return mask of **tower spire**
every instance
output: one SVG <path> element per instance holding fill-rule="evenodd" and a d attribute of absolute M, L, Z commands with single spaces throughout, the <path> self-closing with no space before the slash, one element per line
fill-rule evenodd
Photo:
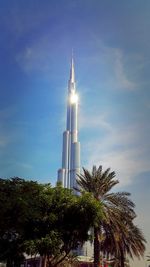
<path fill-rule="evenodd" d="M 70 75 L 70 81 L 71 83 L 75 83 L 75 76 L 74 63 L 73 54 L 73 50 L 72 52 L 71 62 Z"/>

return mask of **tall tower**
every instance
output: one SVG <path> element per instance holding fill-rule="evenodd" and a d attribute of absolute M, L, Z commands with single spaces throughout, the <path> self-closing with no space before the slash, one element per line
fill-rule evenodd
<path fill-rule="evenodd" d="M 72 56 L 71 62 L 70 73 L 70 77 L 68 83 L 68 89 L 67 110 L 67 118 L 66 129 L 63 134 L 63 139 L 62 160 L 62 168 L 58 170 L 58 179 L 62 184 L 62 186 L 68 188 L 72 188 L 76 187 L 76 174 L 80 172 L 80 142 L 78 142 L 78 96 L 76 92 L 75 74 L 74 67 L 74 61 Z"/>
<path fill-rule="evenodd" d="M 70 77 L 68 83 L 68 89 L 67 110 L 67 118 L 66 129 L 63 133 L 63 139 L 62 160 L 62 168 L 58 170 L 58 181 L 60 181 L 61 182 L 63 187 L 68 188 L 72 188 L 77 187 L 76 182 L 76 174 L 81 172 L 80 171 L 80 142 L 78 142 L 78 96 L 76 91 L 75 74 L 74 67 L 74 63 L 73 56 L 71 60 Z M 83 246 L 78 248 L 77 253 L 79 255 L 91 257 L 93 256 L 93 249 L 92 245 L 88 240 Z"/>

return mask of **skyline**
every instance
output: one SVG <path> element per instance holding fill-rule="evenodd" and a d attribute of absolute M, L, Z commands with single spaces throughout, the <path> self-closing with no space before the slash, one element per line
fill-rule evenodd
<path fill-rule="evenodd" d="M 150 78 L 149 74 L 150 64 L 149 34 L 150 20 L 149 12 L 150 8 L 150 2 L 138 0 L 128 1 L 94 0 L 74 0 L 48 1 L 32 0 L 28 1 L 22 0 L 6 1 L 2 0 L 0 6 L 0 27 L 1 31 L 0 40 L 0 56 L 1 60 L 0 67 L 0 176 L 6 178 L 17 176 L 24 178 L 36 180 L 43 183 L 50 182 L 55 185 L 57 178 L 57 170 L 61 165 L 62 135 L 64 128 L 66 117 L 67 89 L 68 77 L 72 47 L 73 47 L 76 72 L 76 85 L 79 96 L 79 137 L 81 144 L 81 165 L 91 170 L 93 165 L 101 165 L 105 168 L 109 167 L 116 172 L 116 177 L 120 182 L 116 190 L 131 192 L 131 199 L 136 203 L 137 224 L 143 231 L 148 242 L 146 254 L 150 252 L 150 218 L 148 204 L 150 200 L 150 126 L 149 122 L 150 114 Z M 132 266 L 145 267 L 145 260 L 140 262 L 136 261 Z"/>

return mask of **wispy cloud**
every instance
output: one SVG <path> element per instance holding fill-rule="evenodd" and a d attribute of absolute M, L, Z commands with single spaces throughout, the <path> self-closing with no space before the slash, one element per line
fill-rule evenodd
<path fill-rule="evenodd" d="M 0 147 L 1 149 L 5 147 L 9 144 L 10 140 L 11 139 L 7 136 L 6 135 L 5 133 L 0 133 Z"/>
<path fill-rule="evenodd" d="M 93 164 L 96 164 L 97 166 L 101 165 L 105 168 L 111 167 L 112 170 L 115 170 L 118 179 L 119 179 L 121 187 L 125 185 L 131 184 L 137 175 L 139 175 L 146 171 L 150 171 L 149 160 L 144 157 L 143 159 L 144 151 L 140 152 L 140 148 L 138 149 L 135 148 L 131 149 L 117 151 L 117 149 L 110 150 L 110 152 L 105 152 L 107 153 L 101 152 L 100 144 L 99 147 L 95 141 L 95 147 L 98 148 L 95 152 L 96 153 L 92 153 L 88 160 L 88 168 L 90 165 L 90 169 Z"/>
<path fill-rule="evenodd" d="M 38 43 L 31 44 L 22 49 L 21 51 L 17 53 L 16 58 L 16 60 L 18 64 L 24 71 L 28 73 L 34 71 L 38 71 L 47 72 L 47 68 L 49 67 L 50 69 L 50 65 L 51 61 L 50 54 L 47 53 L 48 49 L 47 44 L 48 46 L 48 41 L 44 40 L 41 39 L 39 43 L 37 44 Z M 49 65 L 48 67 L 48 63 L 49 61 Z"/>
<path fill-rule="evenodd" d="M 16 159 L 8 156 L 7 159 L 5 157 L 1 159 L 0 164 L 0 175 L 4 177 L 12 177 L 16 176 L 30 178 L 30 174 L 33 170 L 34 169 L 32 165 L 27 162 L 19 161 Z"/>
<path fill-rule="evenodd" d="M 13 118 L 14 115 L 16 111 L 15 107 L 11 106 L 6 108 L 0 109 L 0 145 L 1 149 L 6 147 L 11 141 L 14 137 L 14 135 L 13 131 L 9 129 L 9 125 L 11 118 Z"/>
<path fill-rule="evenodd" d="M 63 36 L 57 36 L 56 32 L 51 32 L 51 34 L 43 32 L 38 38 L 31 41 L 25 44 L 20 51 L 17 51 L 15 58 L 17 63 L 20 67 L 24 71 L 27 73 L 35 72 L 39 72 L 45 76 L 49 75 L 49 76 L 53 77 L 57 76 L 57 72 L 59 68 L 58 61 L 58 55 L 60 55 L 59 63 L 61 64 L 62 57 L 64 58 L 64 54 L 67 49 L 66 47 L 67 45 L 65 41 L 62 37 Z M 61 25 L 56 27 L 61 28 Z M 68 51 L 65 53 L 68 54 Z M 57 38 L 57 43 L 56 41 Z"/>
<path fill-rule="evenodd" d="M 91 33 L 90 32 L 91 36 L 90 41 L 91 42 L 91 46 L 95 47 L 95 53 L 94 55 L 90 55 L 85 59 L 86 63 L 85 65 L 93 66 L 94 70 L 100 70 L 100 77 L 105 85 L 107 87 L 114 90 L 134 90 L 139 87 L 137 82 L 135 78 L 136 74 L 131 79 L 131 75 L 129 78 L 129 71 L 130 65 L 134 65 L 134 72 L 138 72 L 140 71 L 139 67 L 139 63 L 143 65 L 144 63 L 141 56 L 133 53 L 129 55 L 127 50 L 126 54 L 120 47 L 113 47 L 109 45 L 100 39 L 99 36 L 95 36 Z M 98 83 L 100 80 L 98 76 L 98 78 Z M 129 63 L 127 59 L 131 59 L 129 61 Z"/>
<path fill-rule="evenodd" d="M 127 74 L 125 70 L 123 58 L 123 54 L 120 49 L 115 49 L 114 52 L 115 58 L 114 65 L 114 69 L 116 82 L 118 86 L 116 87 L 130 90 L 136 89 L 135 88 L 138 86 L 134 83 L 136 82 L 131 81 L 127 76 Z"/>
<path fill-rule="evenodd" d="M 86 167 L 90 169 L 94 165 L 101 165 L 105 168 L 111 167 L 111 169 L 116 171 L 117 177 L 119 178 L 121 186 L 126 185 L 132 183 L 135 177 L 141 173 L 146 171 L 150 171 L 149 158 L 149 154 L 150 148 L 147 144 L 145 139 L 142 139 L 142 136 L 140 136 L 140 124 L 123 125 L 122 127 L 119 123 L 115 125 L 110 124 L 109 117 L 104 114 L 103 116 L 90 115 L 82 119 L 85 128 L 86 124 L 88 128 L 92 127 L 94 132 L 99 132 L 99 136 L 95 138 L 89 137 L 88 144 L 83 141 L 82 147 L 84 151 L 84 160 Z M 106 132 L 105 136 L 101 136 L 101 130 L 105 130 Z"/>
<path fill-rule="evenodd" d="M 17 170 L 20 169 L 26 170 L 30 170 L 34 167 L 32 165 L 24 162 L 16 162 L 15 165 L 17 168 Z"/>
<path fill-rule="evenodd" d="M 86 114 L 81 113 L 80 122 L 80 127 L 84 129 L 89 129 L 94 128 L 101 129 L 101 128 L 108 131 L 111 131 L 112 129 L 111 125 L 108 123 L 107 119 L 106 119 L 108 115 L 107 112 L 99 115 L 97 111 L 95 109 L 94 115 L 92 114 Z"/>

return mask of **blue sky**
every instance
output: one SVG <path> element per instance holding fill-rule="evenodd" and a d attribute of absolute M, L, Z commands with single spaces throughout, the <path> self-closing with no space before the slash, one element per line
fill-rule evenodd
<path fill-rule="evenodd" d="M 92 169 L 93 164 L 98 165 L 102 164 L 105 168 L 110 167 L 115 171 L 120 183 L 118 190 L 126 190 L 132 193 L 132 199 L 136 202 L 137 223 L 143 230 L 148 241 L 147 252 L 150 252 L 150 217 L 148 205 L 150 201 L 150 144 L 149 140 L 150 132 L 149 118 L 150 114 L 150 54 L 149 50 L 150 38 L 149 30 L 150 26 L 150 1 L 132 0 L 121 1 L 103 0 L 42 0 L 18 0 L 8 1 L 1 0 L 0 7 L 0 130 L 0 177 L 17 176 L 55 184 L 57 175 L 57 169 L 61 167 L 62 132 L 65 128 L 67 86 L 69 75 L 70 61 L 72 46 L 74 51 L 77 88 L 80 98 L 79 109 L 80 117 L 79 122 L 82 166 Z M 144 267 L 146 262 L 142 261 L 140 263 L 136 262 L 136 266 Z"/>

